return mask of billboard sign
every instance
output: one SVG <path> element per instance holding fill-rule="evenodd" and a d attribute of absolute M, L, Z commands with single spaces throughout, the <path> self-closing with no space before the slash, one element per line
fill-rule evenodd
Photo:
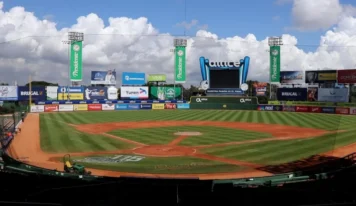
<path fill-rule="evenodd" d="M 283 111 L 290 112 L 295 112 L 296 111 L 296 107 L 294 106 L 283 106 Z"/>
<path fill-rule="evenodd" d="M 277 91 L 277 99 L 280 101 L 306 101 L 307 99 L 307 88 L 278 88 Z"/>
<path fill-rule="evenodd" d="M 175 49 L 175 68 L 174 79 L 175 83 L 185 83 L 186 81 L 186 48 L 183 46 L 176 46 Z"/>
<path fill-rule="evenodd" d="M 58 96 L 58 86 L 47 86 L 46 89 L 46 100 L 57 100 Z"/>
<path fill-rule="evenodd" d="M 270 46 L 270 82 L 273 83 L 280 82 L 280 69 L 281 61 L 280 50 L 280 46 Z"/>
<path fill-rule="evenodd" d="M 351 115 L 356 115 L 356 107 L 353 107 L 349 108 L 350 112 Z"/>
<path fill-rule="evenodd" d="M 102 110 L 105 111 L 115 110 L 115 104 L 102 104 Z"/>
<path fill-rule="evenodd" d="M 149 95 L 148 94 L 148 87 L 144 86 L 146 87 L 121 87 L 121 89 L 120 94 L 121 98 L 132 99 L 148 99 Z"/>
<path fill-rule="evenodd" d="M 337 73 L 337 82 L 340 83 L 348 83 L 353 84 L 351 83 L 356 83 L 356 69 L 350 69 L 346 70 L 338 70 Z"/>
<path fill-rule="evenodd" d="M 338 107 L 335 109 L 335 113 L 338 114 L 345 114 L 345 115 L 350 113 L 350 109 L 345 107 Z"/>
<path fill-rule="evenodd" d="M 326 113 L 335 114 L 335 107 L 322 107 L 321 110 L 322 113 Z"/>
<path fill-rule="evenodd" d="M 128 104 L 115 104 L 115 110 L 127 110 L 128 108 Z"/>
<path fill-rule="evenodd" d="M 58 105 L 44 105 L 44 112 L 57 112 L 58 110 Z"/>
<path fill-rule="evenodd" d="M 310 101 L 318 101 L 318 87 L 308 87 L 307 92 L 308 92 L 307 96 L 307 100 Z"/>
<path fill-rule="evenodd" d="M 349 100 L 349 92 L 348 88 L 319 88 L 318 91 L 318 101 L 329 102 L 348 102 Z"/>
<path fill-rule="evenodd" d="M 116 72 L 111 70 L 107 71 L 92 71 L 91 74 L 91 84 L 95 84 L 112 85 L 116 85 Z"/>
<path fill-rule="evenodd" d="M 33 105 L 30 107 L 30 111 L 31 113 L 44 112 L 45 110 L 45 105 Z"/>
<path fill-rule="evenodd" d="M 166 75 L 164 74 L 149 74 L 148 78 L 148 82 L 165 82 L 166 80 Z"/>
<path fill-rule="evenodd" d="M 190 107 L 191 106 L 187 103 L 178 103 L 177 105 L 177 109 L 189 109 Z"/>
<path fill-rule="evenodd" d="M 46 99 L 46 94 L 45 87 L 43 86 L 32 86 L 31 89 L 31 93 L 28 86 L 19 86 L 18 89 L 18 100 L 21 101 L 28 101 L 30 98 L 31 95 L 31 99 L 35 101 L 45 101 Z"/>
<path fill-rule="evenodd" d="M 70 80 L 73 81 L 82 81 L 82 76 L 83 72 L 82 67 L 82 41 L 77 41 L 72 43 L 71 44 L 71 49 L 70 68 Z"/>
<path fill-rule="evenodd" d="M 107 99 L 108 93 L 107 95 L 108 88 L 106 87 L 86 87 L 84 91 L 84 96 L 85 100 L 102 100 Z"/>
<path fill-rule="evenodd" d="M 150 89 L 150 95 L 152 99 L 165 100 L 170 100 L 175 99 L 181 95 L 181 87 L 162 87 L 152 86 Z"/>
<path fill-rule="evenodd" d="M 337 79 L 337 71 L 335 70 L 320 70 L 316 71 L 305 71 L 305 83 L 323 83 L 327 82 L 332 83 L 336 83 Z"/>
<path fill-rule="evenodd" d="M 0 86 L 0 101 L 14 101 L 18 100 L 18 87 L 16 86 Z"/>
<path fill-rule="evenodd" d="M 281 71 L 280 74 L 280 83 L 285 84 L 300 84 L 304 83 L 303 74 L 305 72 L 299 71 Z"/>
<path fill-rule="evenodd" d="M 58 95 L 58 100 L 84 100 L 84 88 L 82 87 L 71 87 L 59 86 L 58 89 L 57 93 Z"/>
<path fill-rule="evenodd" d="M 149 110 L 152 109 L 152 104 L 140 104 L 140 109 L 145 109 Z"/>
<path fill-rule="evenodd" d="M 102 104 L 88 104 L 88 111 L 101 111 L 102 109 Z"/>
<path fill-rule="evenodd" d="M 122 75 L 122 85 L 144 85 L 146 83 L 145 74 L 146 73 L 141 73 L 127 72 L 123 72 Z"/>
<path fill-rule="evenodd" d="M 253 85 L 255 96 L 266 96 L 267 88 L 267 83 L 260 82 L 258 83 L 254 83 Z"/>

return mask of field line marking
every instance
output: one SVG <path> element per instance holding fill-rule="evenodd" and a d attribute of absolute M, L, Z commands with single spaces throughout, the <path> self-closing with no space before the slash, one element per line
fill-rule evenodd
<path fill-rule="evenodd" d="M 145 144 L 131 140 L 125 138 L 119 137 L 115 135 L 113 135 L 106 133 L 99 133 L 101 134 L 108 137 L 121 140 L 121 141 L 125 142 L 139 146 L 146 146 L 146 144 Z"/>

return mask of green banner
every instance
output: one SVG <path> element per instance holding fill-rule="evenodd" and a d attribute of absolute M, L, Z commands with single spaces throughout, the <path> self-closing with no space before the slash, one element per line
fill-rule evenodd
<path fill-rule="evenodd" d="M 82 67 L 82 42 L 80 41 L 76 42 L 73 42 L 71 45 L 71 49 L 70 68 L 70 80 L 73 81 L 82 81 L 82 72 L 83 74 Z"/>
<path fill-rule="evenodd" d="M 183 46 L 177 46 L 175 49 L 175 83 L 185 83 L 186 81 L 186 60 L 185 47 Z"/>
<path fill-rule="evenodd" d="M 227 103 L 244 104 L 258 104 L 258 100 L 257 97 L 213 97 L 201 96 L 197 96 L 195 97 L 191 97 L 190 102 L 192 104 L 198 104 L 217 103 Z"/>
<path fill-rule="evenodd" d="M 165 82 L 166 80 L 166 75 L 164 74 L 149 74 L 148 78 L 148 82 Z"/>
<path fill-rule="evenodd" d="M 270 82 L 280 82 L 280 62 L 281 58 L 280 53 L 280 46 L 270 46 Z"/>
<path fill-rule="evenodd" d="M 150 92 L 151 98 L 155 99 L 164 100 L 170 100 L 175 99 L 181 95 L 181 88 L 179 87 L 161 87 L 153 86 L 150 88 Z"/>

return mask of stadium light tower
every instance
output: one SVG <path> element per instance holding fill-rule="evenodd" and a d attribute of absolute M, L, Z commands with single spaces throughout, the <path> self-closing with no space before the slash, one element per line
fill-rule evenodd
<path fill-rule="evenodd" d="M 272 97 L 272 84 L 275 83 L 280 82 L 280 68 L 281 62 L 280 46 L 284 45 L 283 44 L 283 40 L 282 37 L 277 37 L 273 36 L 268 38 L 268 42 L 270 49 L 269 48 L 270 58 L 270 71 L 269 75 L 270 81 L 270 100 Z"/>

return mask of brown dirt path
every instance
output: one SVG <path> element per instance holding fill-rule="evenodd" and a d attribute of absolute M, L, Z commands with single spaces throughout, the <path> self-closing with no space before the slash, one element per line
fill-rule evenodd
<path fill-rule="evenodd" d="M 339 148 L 337 148 L 328 152 L 324 153 L 324 155 L 338 157 L 343 157 L 355 152 L 356 152 L 356 143 L 352 143 L 354 144 L 347 145 Z"/>
<path fill-rule="evenodd" d="M 174 139 L 174 140 L 167 144 L 170 145 L 177 145 L 178 144 L 185 139 L 189 137 L 190 136 L 180 136 Z"/>

